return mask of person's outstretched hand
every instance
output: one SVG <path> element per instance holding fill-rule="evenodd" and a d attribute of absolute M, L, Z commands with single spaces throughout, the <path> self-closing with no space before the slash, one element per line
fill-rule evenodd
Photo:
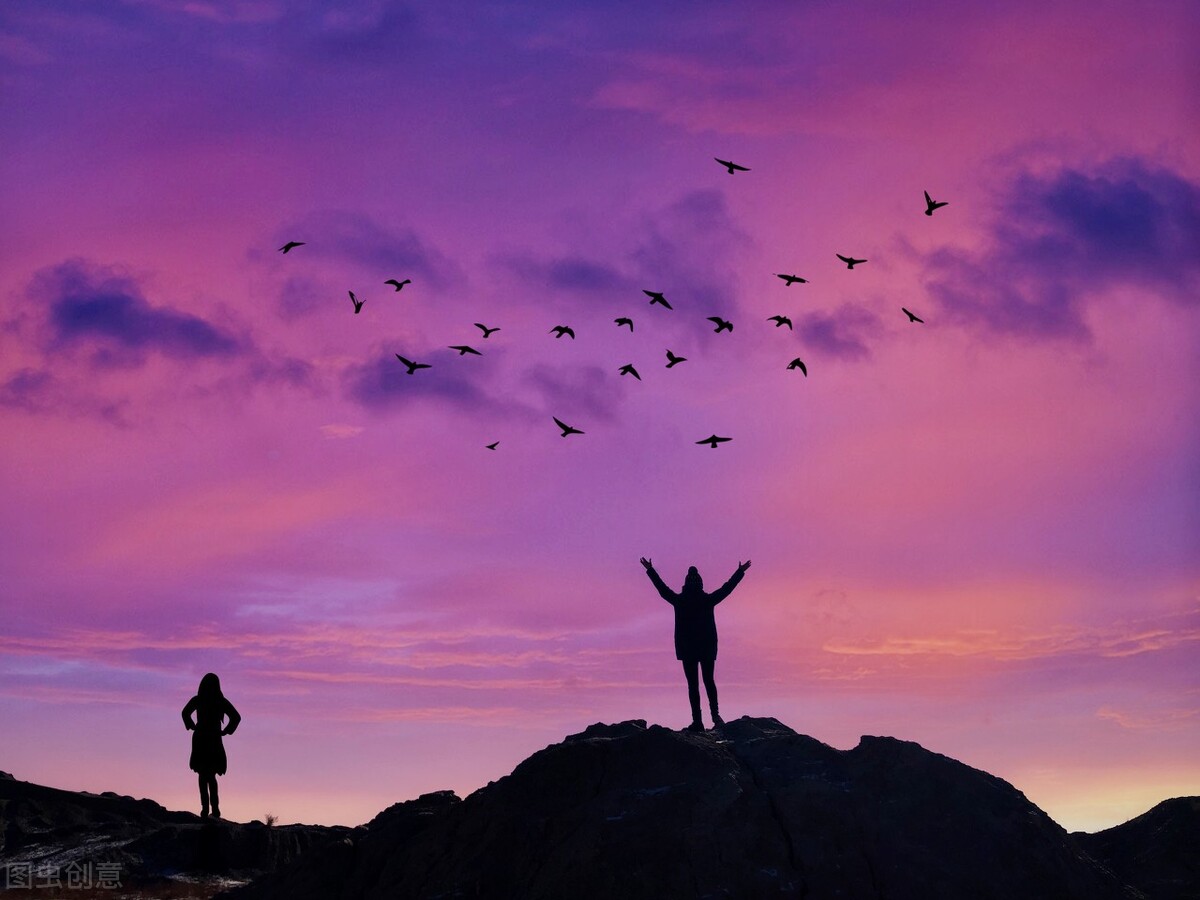
<path fill-rule="evenodd" d="M 739 563 L 739 571 L 744 571 L 751 567 L 751 562 L 752 561 L 748 560 L 743 563 Z"/>
<path fill-rule="evenodd" d="M 650 559 L 643 557 L 640 560 L 641 563 L 647 571 L 652 570 L 652 563 Z"/>

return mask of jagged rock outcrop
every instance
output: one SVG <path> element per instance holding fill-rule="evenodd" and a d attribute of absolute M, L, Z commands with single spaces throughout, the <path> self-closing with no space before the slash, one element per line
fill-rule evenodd
<path fill-rule="evenodd" d="M 0 864 L 31 864 L 36 869 L 64 870 L 72 864 L 118 864 L 123 887 L 153 884 L 172 877 L 207 878 L 223 882 L 246 881 L 290 863 L 314 846 L 349 833 L 349 828 L 305 825 L 268 826 L 261 822 L 239 823 L 201 819 L 192 813 L 171 811 L 152 801 L 109 793 L 95 794 L 65 791 L 8 778 L 0 778 Z"/>
<path fill-rule="evenodd" d="M 1008 783 L 904 740 L 867 736 L 852 750 L 839 751 L 766 718 L 731 721 L 718 735 L 677 732 L 635 721 L 591 727 L 531 756 L 511 773 L 461 800 L 447 792 L 396 805 L 337 843 L 317 848 L 294 864 L 223 896 L 240 900 L 372 900 L 376 898 L 637 898 L 690 897 L 763 898 L 767 897 L 1010 900 L 1133 900 L 1142 896 L 1088 856 L 1077 841 Z"/>
<path fill-rule="evenodd" d="M 1163 801 L 1147 812 L 1123 824 L 1095 833 L 1073 833 L 1074 837 L 1089 854 L 1112 870 L 1123 881 L 1139 889 L 1154 900 L 1198 900 L 1200 896 L 1200 797 L 1181 797 Z"/>

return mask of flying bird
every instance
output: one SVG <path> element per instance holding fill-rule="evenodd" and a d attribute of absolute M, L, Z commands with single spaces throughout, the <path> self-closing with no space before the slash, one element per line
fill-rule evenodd
<path fill-rule="evenodd" d="M 846 263 L 848 269 L 852 269 L 857 264 L 866 262 L 866 259 L 856 259 L 851 257 L 847 257 L 840 254 L 835 254 L 839 259 Z"/>
<path fill-rule="evenodd" d="M 401 290 L 406 285 L 411 283 L 411 279 L 406 278 L 402 281 L 399 281 L 393 278 L 386 281 L 383 283 L 393 285 L 397 292 Z"/>
<path fill-rule="evenodd" d="M 777 316 L 768 317 L 767 321 L 774 321 L 777 328 L 786 325 L 791 331 L 793 328 L 793 324 L 790 318 L 782 315 L 775 315 Z"/>
<path fill-rule="evenodd" d="M 948 201 L 940 201 L 942 202 L 933 201 L 928 192 L 929 191 L 924 191 L 924 196 L 926 203 L 925 215 L 932 216 L 934 211 L 939 208 L 948 205 Z"/>
<path fill-rule="evenodd" d="M 431 364 L 423 364 L 414 362 L 407 359 L 397 353 L 396 358 L 407 367 L 407 374 L 411 375 L 414 374 L 417 369 L 430 368 Z"/>
<path fill-rule="evenodd" d="M 486 339 L 494 332 L 500 330 L 499 327 L 495 327 L 489 328 L 481 323 L 474 323 L 475 327 L 479 328 L 483 333 L 483 338 Z"/>
<path fill-rule="evenodd" d="M 807 377 L 807 369 L 803 361 L 799 358 L 794 358 L 787 366 L 788 370 L 800 369 L 804 376 Z"/>
<path fill-rule="evenodd" d="M 356 297 L 353 291 L 348 291 L 349 296 L 354 306 L 354 314 L 359 314 L 366 300 L 359 301 Z"/>
<path fill-rule="evenodd" d="M 584 434 L 584 432 L 580 430 L 567 425 L 555 417 L 552 417 L 554 421 L 562 431 L 562 437 L 566 437 L 570 434 Z"/>
<path fill-rule="evenodd" d="M 634 330 L 633 322 L 631 318 L 627 317 L 620 317 L 613 320 L 618 327 L 623 326 L 627 326 L 631 332 Z"/>
<path fill-rule="evenodd" d="M 277 249 L 285 254 L 289 252 L 296 247 L 305 245 L 306 242 L 287 241 L 289 242 Z"/>
<path fill-rule="evenodd" d="M 718 443 L 731 441 L 733 438 L 725 437 L 721 437 L 714 434 L 708 438 L 695 442 L 698 445 L 709 444 L 712 449 L 716 449 Z"/>
<path fill-rule="evenodd" d="M 910 322 L 924 323 L 924 320 L 918 317 L 913 313 L 906 308 L 902 307 L 902 311 L 906 314 Z"/>
<path fill-rule="evenodd" d="M 650 297 L 650 305 L 659 304 L 670 310 L 674 308 L 665 299 L 663 292 L 656 292 L 647 290 L 643 290 L 643 293 Z"/>
<path fill-rule="evenodd" d="M 713 333 L 719 333 L 724 330 L 732 332 L 733 328 L 732 323 L 717 316 L 707 317 L 708 321 L 715 323 L 716 327 Z"/>
<path fill-rule="evenodd" d="M 717 162 L 726 167 L 728 174 L 734 175 L 736 171 L 750 171 L 747 167 L 735 164 L 730 161 L 714 158 Z"/>
<path fill-rule="evenodd" d="M 681 362 L 686 361 L 686 358 L 674 355 L 668 348 L 666 351 L 668 361 L 666 367 L 668 369 Z"/>
<path fill-rule="evenodd" d="M 632 364 L 626 364 L 619 369 L 620 374 L 623 375 L 630 374 L 638 380 L 640 381 L 641 379 L 640 375 Z"/>
<path fill-rule="evenodd" d="M 790 286 L 794 283 L 807 283 L 807 279 L 795 275 L 787 274 L 776 274 L 777 277 L 785 281 L 785 286 Z"/>
<path fill-rule="evenodd" d="M 552 328 L 549 333 L 555 333 L 556 339 L 560 339 L 565 334 L 570 336 L 574 341 L 575 337 L 575 334 L 572 328 L 568 326 L 560 325 Z"/>
<path fill-rule="evenodd" d="M 490 444 L 485 445 L 487 449 L 491 450 L 495 450 L 497 448 L 499 441 L 497 441 Z"/>
<path fill-rule="evenodd" d="M 468 354 L 478 355 L 482 355 L 481 352 L 469 346 L 463 345 L 451 345 L 448 349 L 457 350 L 460 356 Z"/>

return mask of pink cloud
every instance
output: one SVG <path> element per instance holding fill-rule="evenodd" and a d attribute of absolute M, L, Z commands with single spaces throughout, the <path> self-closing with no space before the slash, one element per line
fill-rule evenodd
<path fill-rule="evenodd" d="M 1166 650 L 1200 641 L 1200 627 L 1183 630 L 1114 628 L 1105 630 L 1062 628 L 1051 634 L 1024 633 L 1002 634 L 993 630 L 960 631 L 952 634 L 921 637 L 889 637 L 871 643 L 828 643 L 823 649 L 831 653 L 858 656 L 931 656 L 978 657 L 1000 661 L 1015 661 L 1084 653 L 1107 657 L 1121 657 Z"/>
<path fill-rule="evenodd" d="M 1157 731 L 1187 727 L 1200 714 L 1194 707 L 1178 708 L 1155 711 L 1149 714 L 1139 711 L 1120 710 L 1105 705 L 1096 711 L 1096 716 L 1101 719 L 1114 722 L 1122 728 L 1137 730 L 1147 729 Z"/>

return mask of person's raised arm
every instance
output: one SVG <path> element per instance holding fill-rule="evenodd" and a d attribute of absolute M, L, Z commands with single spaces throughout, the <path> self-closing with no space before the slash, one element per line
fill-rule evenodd
<path fill-rule="evenodd" d="M 729 595 L 742 579 L 746 570 L 750 567 L 751 563 L 748 559 L 745 563 L 740 563 L 736 571 L 724 585 L 712 593 L 710 597 L 714 605 L 718 604 Z"/>
<path fill-rule="evenodd" d="M 657 572 L 653 567 L 651 560 L 643 557 L 640 561 L 646 570 L 648 576 L 662 598 L 673 605 L 677 595 L 663 581 Z"/>
<path fill-rule="evenodd" d="M 229 720 L 228 724 L 223 731 L 223 734 L 228 735 L 233 734 L 240 723 L 241 717 L 235 707 L 226 698 L 224 711 Z"/>
<path fill-rule="evenodd" d="M 198 705 L 198 698 L 194 696 L 188 702 L 182 710 L 182 716 L 186 730 L 192 730 L 196 727 L 191 717 Z"/>

